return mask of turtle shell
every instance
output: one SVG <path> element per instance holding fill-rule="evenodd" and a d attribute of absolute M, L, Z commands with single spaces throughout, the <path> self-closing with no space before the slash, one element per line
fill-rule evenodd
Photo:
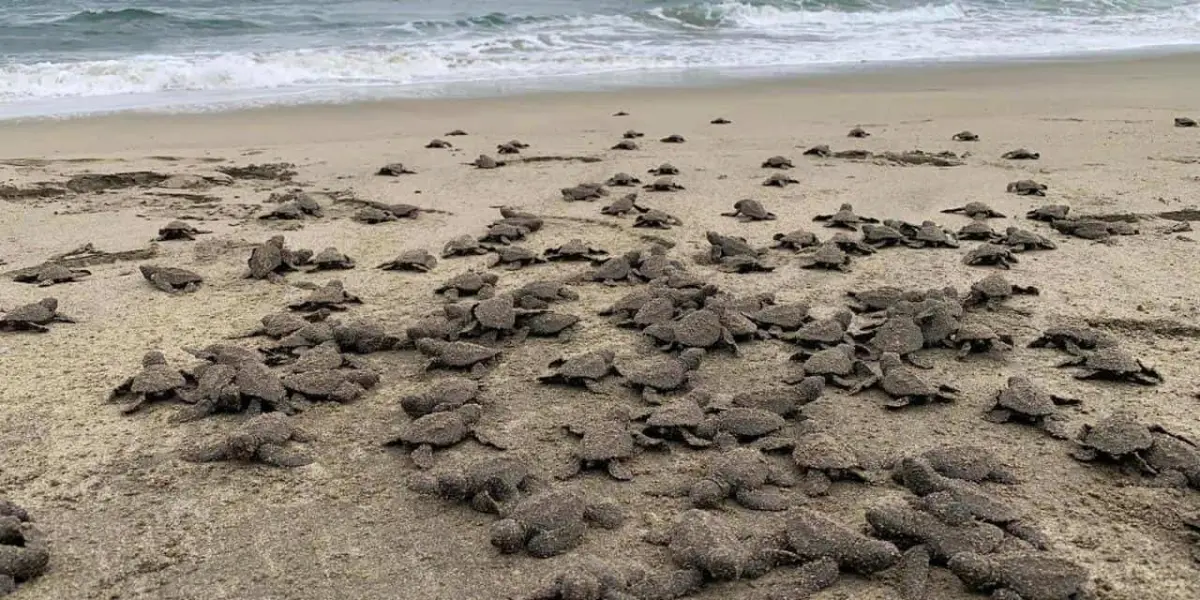
<path fill-rule="evenodd" d="M 590 461 L 603 461 L 631 457 L 634 453 L 635 447 L 633 438 L 627 429 L 626 424 L 618 421 L 606 421 L 597 424 L 584 433 L 577 450 L 577 455 L 581 460 Z"/>
<path fill-rule="evenodd" d="M 1138 421 L 1129 413 L 1117 412 L 1091 426 L 1086 425 L 1078 441 L 1083 445 L 1113 457 L 1119 457 L 1150 448 L 1154 440 L 1148 427 Z"/>
<path fill-rule="evenodd" d="M 713 311 L 706 309 L 700 309 L 689 314 L 674 323 L 675 342 L 685 346 L 706 348 L 714 345 L 721 341 L 723 329 L 720 317 Z"/>
<path fill-rule="evenodd" d="M 472 313 L 480 325 L 488 329 L 503 330 L 510 330 L 514 328 L 516 319 L 516 312 L 513 306 L 513 300 L 511 296 L 498 296 L 498 297 L 478 302 L 473 308 Z"/>
<path fill-rule="evenodd" d="M 871 347 L 878 352 L 894 352 L 901 355 L 912 353 L 924 347 L 925 340 L 922 330 L 912 317 L 899 315 L 888 318 L 876 331 L 870 342 Z"/>
<path fill-rule="evenodd" d="M 1033 417 L 1046 416 L 1054 413 L 1055 406 L 1049 394 L 1028 377 L 1017 375 L 1009 378 L 1006 387 L 998 393 L 996 400 L 997 407 L 1011 410 L 1017 413 Z"/>
<path fill-rule="evenodd" d="M 698 426 L 705 420 L 705 413 L 695 399 L 685 397 L 660 406 L 652 412 L 645 422 L 648 427 L 666 428 L 681 427 L 689 428 Z"/>
<path fill-rule="evenodd" d="M 803 364 L 804 372 L 811 375 L 822 375 L 845 376 L 851 374 L 854 370 L 854 362 L 853 350 L 848 344 L 843 344 L 813 353 Z"/>
<path fill-rule="evenodd" d="M 786 424 L 786 420 L 776 413 L 763 409 L 740 407 L 735 407 L 723 411 L 714 417 L 712 423 L 718 431 L 725 431 L 741 437 L 756 437 L 768 434 L 782 429 Z"/>
<path fill-rule="evenodd" d="M 800 468 L 814 469 L 822 471 L 831 471 L 855 469 L 860 468 L 860 461 L 855 452 L 847 445 L 824 433 L 817 433 L 801 437 L 797 442 L 792 455 L 794 461 Z"/>
<path fill-rule="evenodd" d="M 402 428 L 398 437 L 400 441 L 410 444 L 418 445 L 427 444 L 432 446 L 443 447 L 455 444 L 466 438 L 470 432 L 470 425 L 461 413 L 457 410 L 430 413 L 412 421 Z"/>
<path fill-rule="evenodd" d="M 1135 373 L 1141 371 L 1142 367 L 1133 356 L 1116 346 L 1110 346 L 1097 349 L 1086 357 L 1083 366 L 1087 368 L 1115 373 Z"/>

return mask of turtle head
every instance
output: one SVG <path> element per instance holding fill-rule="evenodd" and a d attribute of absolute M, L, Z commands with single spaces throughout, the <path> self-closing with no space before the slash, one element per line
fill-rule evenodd
<path fill-rule="evenodd" d="M 706 238 L 709 243 L 715 245 L 720 245 L 723 237 L 722 235 L 714 231 L 710 230 L 706 232 Z"/>
<path fill-rule="evenodd" d="M 851 212 L 853 211 L 853 207 L 851 203 L 844 203 L 839 206 L 839 211 L 844 211 Z"/>
<path fill-rule="evenodd" d="M 679 358 L 688 366 L 689 370 L 694 370 L 698 368 L 702 359 L 706 353 L 703 348 L 687 348 L 681 352 Z"/>
<path fill-rule="evenodd" d="M 58 302 L 56 298 L 51 297 L 47 297 L 40 300 L 38 304 L 42 306 L 48 310 L 52 312 L 56 312 L 58 307 Z"/>
<path fill-rule="evenodd" d="M 520 551 L 524 546 L 526 538 L 526 533 L 524 528 L 516 519 L 506 518 L 494 522 L 491 528 L 490 541 L 501 553 L 512 554 Z"/>
<path fill-rule="evenodd" d="M 154 350 L 148 352 L 143 356 L 142 363 L 143 367 L 160 366 L 165 366 L 167 363 L 165 356 L 161 351 Z"/>

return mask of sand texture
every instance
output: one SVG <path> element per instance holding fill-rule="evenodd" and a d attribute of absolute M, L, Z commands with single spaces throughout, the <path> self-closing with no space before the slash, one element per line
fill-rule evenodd
<path fill-rule="evenodd" d="M 1175 600 L 1200 597 L 1200 574 L 1182 517 L 1200 510 L 1200 491 L 1164 485 L 1129 468 L 1072 460 L 1073 444 L 1031 427 L 981 418 L 1008 376 L 1022 373 L 1083 404 L 1059 409 L 1073 430 L 1121 410 L 1198 440 L 1200 249 L 1176 221 L 1156 214 L 1195 208 L 1200 181 L 1200 130 L 1172 126 L 1176 116 L 1200 117 L 1195 57 L 850 75 L 739 87 L 267 109 L 210 115 L 120 115 L 81 120 L 0 123 L 0 270 L 22 270 L 89 243 L 99 251 L 142 253 L 88 266 L 91 277 L 49 287 L 0 280 L 0 310 L 54 296 L 75 323 L 55 323 L 43 334 L 0 332 L 0 496 L 26 507 L 49 542 L 51 561 L 45 574 L 19 586 L 14 599 L 523 599 L 558 569 L 592 556 L 665 569 L 668 549 L 642 541 L 690 507 L 688 498 L 662 494 L 698 479 L 716 450 L 650 449 L 627 461 L 634 479 L 620 483 L 595 470 L 555 484 L 619 502 L 627 518 L 619 529 L 589 528 L 581 545 L 553 559 L 501 554 L 488 542 L 492 516 L 407 489 L 416 468 L 405 451 L 382 446 L 407 421 L 398 400 L 446 376 L 410 347 L 361 356 L 382 381 L 353 403 L 317 402 L 292 418 L 313 440 L 297 444 L 316 461 L 297 468 L 181 460 L 180 447 L 232 433 L 248 415 L 221 415 L 186 423 L 171 421 L 184 405 L 164 401 L 127 416 L 105 398 L 156 348 L 180 368 L 199 362 L 183 350 L 226 340 L 311 293 L 301 285 L 339 279 L 364 302 L 333 319 L 371 318 L 394 334 L 443 306 L 433 289 L 457 273 L 483 268 L 488 256 L 442 259 L 428 274 L 374 268 L 412 248 L 439 254 L 447 239 L 483 233 L 503 204 L 541 215 L 546 224 L 519 244 L 539 253 L 576 237 L 616 255 L 648 247 L 657 235 L 690 272 L 738 297 L 773 291 L 777 302 L 808 301 L 819 318 L 845 306 L 847 291 L 890 285 L 916 290 L 953 286 L 961 293 L 997 268 L 963 264 L 975 241 L 954 249 L 887 248 L 853 261 L 847 273 L 800 269 L 800 254 L 771 249 L 772 273 L 728 274 L 705 262 L 709 230 L 769 246 L 773 234 L 806 228 L 824 239 L 836 232 L 811 219 L 849 202 L 860 215 L 937 223 L 956 231 L 971 220 L 938 211 L 980 200 L 1008 216 L 989 223 L 1031 229 L 1055 241 L 1057 250 L 1023 252 L 1006 277 L 1042 291 L 967 315 L 1015 338 L 1013 351 L 956 361 L 952 349 L 922 350 L 933 368 L 919 375 L 960 389 L 958 402 L 888 410 L 879 389 L 852 395 L 831 386 L 788 424 L 795 431 L 823 430 L 886 465 L 936 446 L 970 444 L 992 450 L 1019 482 L 983 487 L 1046 532 L 1053 555 L 1085 566 L 1098 599 Z M 614 406 L 645 407 L 639 395 L 609 378 L 601 394 L 535 382 L 552 359 L 608 347 L 625 362 L 667 357 L 637 330 L 619 328 L 596 312 L 645 284 L 610 285 L 572 283 L 579 298 L 552 307 L 582 317 L 571 336 L 499 345 L 501 356 L 483 378 L 481 426 L 547 476 L 559 472 L 579 443 L 562 426 L 599 420 Z M 1050 326 L 1087 323 L 1119 339 L 1123 349 L 1160 371 L 1164 382 L 1154 386 L 1075 380 L 1062 351 L 1024 347 Z M 690 383 L 722 403 L 733 394 L 773 386 L 801 367 L 786 358 L 798 348 L 779 340 L 743 340 L 739 357 L 712 349 Z M 350 271 L 288 273 L 282 283 L 244 278 L 253 246 L 281 234 L 291 248 L 337 248 L 358 262 Z M 838 482 L 822 497 L 787 491 L 790 503 L 819 511 L 855 530 L 866 528 L 865 509 L 912 496 L 885 477 L 873 484 Z M 1097 242 L 1064 235 L 1024 215 L 1042 204 L 1067 204 L 1074 215 L 1131 214 L 1138 233 Z M 598 201 L 565 202 L 559 189 L 625 172 L 651 182 L 647 170 L 666 161 L 680 168 L 675 193 L 616 188 Z M 950 168 L 803 156 L 816 143 L 839 150 L 955 152 L 963 164 Z M 636 216 L 602 216 L 599 208 L 632 190 L 642 205 L 677 215 L 684 225 L 665 230 L 631 228 Z M 296 187 L 318 194 L 325 216 L 264 222 L 270 194 Z M 812 598 L 899 599 L 888 578 L 847 574 Z M 592 268 L 586 263 L 554 263 L 497 272 L 501 293 L 538 279 L 568 280 Z M 205 277 L 197 292 L 171 295 L 152 287 L 137 271 L 142 264 L 182 267 Z M 694 598 L 749 598 L 797 572 L 783 565 L 761 579 L 708 584 Z M 349 197 L 439 210 L 376 225 L 357 223 Z M 471 439 L 434 454 L 435 473 L 500 453 Z M 717 517 L 764 532 L 785 522 L 787 514 L 746 510 L 729 499 Z M 68 180 L 79 175 L 141 171 L 168 175 L 101 191 Z M 940 567 L 931 574 L 925 599 L 981 598 Z M 486 171 L 465 164 L 514 138 L 530 145 L 504 167 Z M 282 162 L 296 165 L 287 180 L 229 177 L 222 168 Z M 763 161 L 776 154 L 792 159 L 795 186 L 763 188 Z M 749 222 L 719 215 L 743 198 L 759 199 L 778 220 Z M 192 241 L 149 242 L 173 218 L 212 232 Z M 1005 193 L 1007 183 L 1031 178 L 1049 186 L 1045 198 Z M 629 128 L 646 133 L 634 151 L 609 150 Z M 1006 161 L 1000 155 L 1018 147 L 1040 152 L 1040 160 Z M 400 161 L 416 174 L 375 176 L 381 165 Z M 977 143 L 950 140 L 964 128 L 981 136 Z M 433 137 L 451 141 L 455 149 L 424 149 Z M 794 469 L 787 452 L 769 455 L 772 463 Z M 873 134 L 860 140 L 846 136 L 855 125 Z M 659 142 L 670 133 L 686 137 L 680 145 Z M 235 340 L 251 348 L 270 339 Z"/>

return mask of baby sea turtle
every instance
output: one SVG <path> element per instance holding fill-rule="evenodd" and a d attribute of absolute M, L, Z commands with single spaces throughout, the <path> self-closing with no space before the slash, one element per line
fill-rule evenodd
<path fill-rule="evenodd" d="M 720 214 L 724 216 L 736 217 L 741 221 L 752 221 L 775 220 L 777 215 L 766 210 L 764 206 L 759 201 L 751 199 L 743 199 L 734 203 L 732 212 L 725 212 Z"/>
<path fill-rule="evenodd" d="M 1093 596 L 1089 583 L 1090 576 L 1086 568 L 1069 560 L 1040 553 L 1012 553 L 996 555 L 988 555 L 972 552 L 964 552 L 952 555 L 946 567 L 970 589 L 985 593 L 991 592 L 993 598 L 1000 600 L 1084 600 Z"/>
<path fill-rule="evenodd" d="M 994 406 L 984 415 L 986 420 L 996 423 L 1002 423 L 1013 421 L 1041 427 L 1056 437 L 1065 437 L 1061 430 L 1064 420 L 1057 416 L 1056 407 L 1079 404 L 1078 400 L 1049 393 L 1031 378 L 1023 375 L 1013 375 L 1007 381 L 1006 386 L 996 394 Z"/>
<path fill-rule="evenodd" d="M 1019 262 L 1012 250 L 1006 247 L 991 243 L 984 243 L 979 245 L 966 254 L 963 263 L 970 265 L 983 265 L 996 266 L 1006 269 L 1010 269 L 1013 264 Z"/>
<path fill-rule="evenodd" d="M 371 225 L 392 221 L 396 221 L 400 218 L 389 211 L 384 210 L 376 207 L 366 206 L 361 208 L 353 214 L 352 219 L 358 222 Z"/>
<path fill-rule="evenodd" d="M 433 385 L 417 393 L 403 396 L 400 401 L 401 409 L 413 420 L 432 413 L 454 410 L 476 400 L 481 390 L 480 384 L 472 379 L 460 377 L 448 377 L 440 380 Z"/>
<path fill-rule="evenodd" d="M 444 134 L 445 137 L 464 136 L 469 135 L 464 130 L 460 129 L 454 129 Z"/>
<path fill-rule="evenodd" d="M 42 287 L 58 284 L 78 281 L 91 275 L 91 271 L 84 269 L 72 269 L 55 263 L 45 263 L 30 270 L 23 271 L 13 276 L 13 281 L 23 283 L 35 283 Z"/>
<path fill-rule="evenodd" d="M 791 511 L 786 527 L 788 549 L 801 561 L 833 560 L 841 569 L 864 575 L 869 575 L 887 570 L 900 560 L 900 553 L 894 545 L 886 541 L 873 539 L 854 529 L 846 526 L 813 509 L 799 508 Z"/>
<path fill-rule="evenodd" d="M 1026 213 L 1026 218 L 1033 220 L 1048 222 L 1052 223 L 1067 218 L 1070 211 L 1070 207 L 1066 205 L 1045 205 L 1031 210 Z"/>
<path fill-rule="evenodd" d="M 607 258 L 609 253 L 601 248 L 591 247 L 578 238 L 573 238 L 561 246 L 548 248 L 542 253 L 548 261 L 595 261 Z"/>
<path fill-rule="evenodd" d="M 542 279 L 544 280 L 534 280 L 511 292 L 517 306 L 527 309 L 545 309 L 552 303 L 579 300 L 579 294 L 569 286 L 559 281 Z"/>
<path fill-rule="evenodd" d="M 844 389 L 853 388 L 858 382 L 857 376 L 862 374 L 861 364 L 854 356 L 853 348 L 848 344 L 839 345 L 807 353 L 806 359 L 803 351 L 792 356 L 793 360 L 803 360 L 803 372 L 806 377 L 820 377 L 826 383 Z"/>
<path fill-rule="evenodd" d="M 835 244 L 826 242 L 802 255 L 797 263 L 802 269 L 815 269 L 834 270 L 848 272 L 852 258 Z"/>
<path fill-rule="evenodd" d="M 378 170 L 376 174 L 380 176 L 397 176 L 409 174 L 415 174 L 415 171 L 409 169 L 402 163 L 390 163 L 385 165 Z"/>
<path fill-rule="evenodd" d="M 1027 347 L 1032 348 L 1057 348 L 1075 356 L 1084 356 L 1088 351 L 1118 345 L 1117 340 L 1108 334 L 1098 330 L 1087 327 L 1066 327 L 1053 327 L 1046 330 L 1037 338 L 1029 343 Z"/>
<path fill-rule="evenodd" d="M 1004 301 L 1015 295 L 1039 295 L 1040 291 L 1037 287 L 1016 285 L 1012 283 L 1000 273 L 994 273 L 972 283 L 970 290 L 962 302 L 963 308 L 970 308 L 984 306 L 993 311 Z"/>
<path fill-rule="evenodd" d="M 589 501 L 581 492 L 571 489 L 550 489 L 523 499 L 502 514 L 502 518 L 491 525 L 491 544 L 504 554 L 513 554 L 523 550 L 536 558 L 546 558 L 564 553 L 579 545 L 583 540 L 589 525 L 609 529 L 618 529 L 625 519 L 619 506 L 609 501 Z"/>
<path fill-rule="evenodd" d="M 511 154 L 518 154 L 521 150 L 529 147 L 529 145 L 517 140 L 507 142 L 496 145 L 497 153 L 502 155 Z"/>
<path fill-rule="evenodd" d="M 1014 342 L 1010 334 L 999 334 L 993 329 L 985 324 L 968 322 L 961 324 L 955 332 L 950 335 L 948 341 L 950 345 L 958 349 L 957 358 L 964 361 L 970 353 L 986 353 L 995 350 L 1011 350 Z"/>
<path fill-rule="evenodd" d="M 922 368 L 931 368 L 930 364 L 923 360 L 917 358 L 914 354 L 922 349 L 925 344 L 924 332 L 913 316 L 904 314 L 894 314 L 885 320 L 871 332 L 867 347 L 872 358 L 876 358 L 886 353 L 895 353 L 915 366 Z"/>
<path fill-rule="evenodd" d="M 1102 221 L 1098 219 L 1074 218 L 1067 218 L 1051 222 L 1051 227 L 1062 233 L 1083 239 L 1101 241 L 1105 241 L 1114 235 L 1133 235 L 1139 232 L 1131 223 Z"/>
<path fill-rule="evenodd" d="M 584 470 L 597 468 L 606 472 L 611 478 L 621 481 L 633 480 L 633 473 L 626 462 L 638 452 L 639 446 L 650 445 L 659 441 L 641 435 L 631 424 L 628 412 L 622 406 L 611 409 L 601 420 L 583 424 L 572 424 L 567 427 L 568 432 L 580 438 L 577 446 L 571 454 L 558 478 L 569 479 Z"/>
<path fill-rule="evenodd" d="M 0 320 L 0 331 L 24 331 L 42 333 L 50 331 L 47 325 L 53 322 L 74 323 L 74 320 L 58 312 L 58 300 L 52 297 L 47 297 L 37 302 L 19 306 L 8 311 Z"/>
<path fill-rule="evenodd" d="M 827 244 L 834 245 L 848 254 L 859 256 L 867 256 L 877 253 L 876 247 L 868 244 L 863 241 L 849 237 L 848 235 L 842 232 L 839 232 L 827 240 Z"/>
<path fill-rule="evenodd" d="M 1072 453 L 1073 458 L 1083 461 L 1092 461 L 1103 457 L 1117 462 L 1149 449 L 1155 443 L 1150 428 L 1139 421 L 1130 413 L 1119 411 L 1111 414 L 1093 425 L 1085 424 L 1081 429 L 1076 441 L 1078 446 Z"/>
<path fill-rule="evenodd" d="M 532 230 L 520 224 L 498 222 L 491 224 L 485 234 L 479 238 L 478 242 L 482 244 L 501 245 L 507 245 L 517 241 L 523 240 Z"/>
<path fill-rule="evenodd" d="M 815 433 L 800 437 L 796 442 L 792 457 L 802 476 L 801 488 L 808 496 L 820 496 L 826 494 L 834 481 L 847 481 L 868 482 L 872 479 L 857 452 L 850 446 L 825 433 Z"/>
<path fill-rule="evenodd" d="M 237 461 L 257 462 L 280 467 L 297 467 L 310 464 L 315 460 L 310 456 L 287 446 L 288 441 L 308 442 L 313 440 L 313 436 L 297 426 L 284 413 L 270 412 L 254 416 L 246 421 L 233 433 L 218 442 L 188 447 L 181 451 L 181 458 L 190 462 Z"/>
<path fill-rule="evenodd" d="M 793 162 L 788 158 L 776 155 L 768 158 L 761 164 L 762 168 L 787 169 L 795 167 L 794 166 Z"/>
<path fill-rule="evenodd" d="M 930 220 L 924 220 L 909 239 L 907 245 L 914 248 L 958 248 L 959 244 L 953 233 Z"/>
<path fill-rule="evenodd" d="M 500 161 L 492 158 L 482 154 L 469 164 L 479 169 L 493 169 L 501 167 L 507 164 L 505 161 Z"/>
<path fill-rule="evenodd" d="M 424 147 L 428 149 L 450 149 L 454 147 L 450 142 L 440 139 L 434 138 L 425 145 Z"/>
<path fill-rule="evenodd" d="M 1197 120 L 1187 117 L 1174 117 L 1174 126 L 1177 127 L 1186 128 L 1197 127 L 1198 125 Z"/>
<path fill-rule="evenodd" d="M 510 270 L 517 270 L 524 267 L 547 262 L 547 260 L 529 249 L 517 246 L 497 246 L 490 249 L 492 253 L 487 259 L 487 267 L 492 268 L 503 265 Z"/>
<path fill-rule="evenodd" d="M 692 371 L 698 369 L 701 361 L 705 355 L 705 349 L 692 347 L 684 350 L 677 356 L 661 356 L 631 364 L 616 364 L 617 371 L 624 379 L 626 385 L 641 391 L 644 399 L 651 404 L 659 404 L 658 394 L 681 389 L 688 384 Z"/>
<path fill-rule="evenodd" d="M 425 370 L 441 367 L 456 369 L 469 369 L 473 375 L 482 375 L 486 369 L 486 364 L 494 360 L 501 354 L 500 350 L 466 342 L 451 342 L 430 338 L 423 338 L 415 341 L 416 348 L 423 354 L 431 358 Z"/>
<path fill-rule="evenodd" d="M 908 505 L 894 502 L 868 508 L 865 514 L 873 536 L 907 544 L 923 544 L 929 551 L 930 556 L 941 564 L 961 552 L 975 551 L 985 553 L 995 551 L 1005 537 L 1005 531 L 989 523 L 967 518 L 945 519 L 941 516 Z"/>
<path fill-rule="evenodd" d="M 738 236 L 726 236 L 710 230 L 706 232 L 706 240 L 710 243 L 709 259 L 716 261 L 726 257 L 739 256 L 750 256 L 755 257 L 760 256 L 762 252 L 748 243 L 745 238 Z"/>
<path fill-rule="evenodd" d="M 776 267 L 768 263 L 757 257 L 743 255 L 727 257 L 722 259 L 718 268 L 721 272 L 732 273 L 773 272 Z"/>
<path fill-rule="evenodd" d="M 994 231 L 985 218 L 974 218 L 971 223 L 965 226 L 958 231 L 956 235 L 961 240 L 996 242 L 1001 240 L 1003 236 Z"/>
<path fill-rule="evenodd" d="M 730 519 L 699 509 L 690 509 L 680 514 L 665 532 L 652 532 L 646 541 L 667 546 L 672 562 L 680 568 L 696 572 L 706 580 L 727 581 L 758 578 L 789 556 L 782 549 L 776 532 L 751 532 L 735 526 Z"/>
<path fill-rule="evenodd" d="M 848 339 L 847 330 L 854 317 L 854 313 L 848 310 L 841 310 L 830 316 L 810 321 L 796 331 L 783 334 L 780 339 L 792 342 L 804 348 L 813 349 L 824 349 L 843 343 Z"/>
<path fill-rule="evenodd" d="M 348 304 L 362 304 L 362 299 L 346 291 L 342 282 L 336 279 L 328 281 L 325 285 L 315 289 L 308 297 L 303 300 L 289 304 L 289 308 L 296 311 L 312 312 L 322 309 L 337 311 L 345 311 Z"/>
<path fill-rule="evenodd" d="M 180 398 L 179 392 L 189 383 L 182 372 L 169 366 L 164 355 L 159 351 L 149 351 L 142 358 L 142 370 L 136 375 L 129 378 L 113 389 L 107 401 L 112 402 L 133 399 L 121 407 L 121 412 L 127 414 L 135 412 L 150 402 Z"/>
<path fill-rule="evenodd" d="M 540 488 L 542 483 L 525 460 L 510 456 L 498 456 L 472 462 L 463 467 L 449 470 L 436 474 L 418 474 L 409 479 L 407 488 L 418 493 L 437 496 L 444 500 L 467 504 L 476 511 L 487 514 L 501 514 L 522 498 Z"/>
<path fill-rule="evenodd" d="M 669 229 L 673 226 L 681 226 L 683 223 L 681 219 L 663 211 L 655 209 L 651 209 L 637 216 L 632 227 L 663 229 Z"/>
<path fill-rule="evenodd" d="M 668 192 L 686 189 L 683 186 L 675 182 L 673 178 L 668 176 L 663 176 L 643 186 L 643 188 L 649 191 L 662 192 Z"/>
<path fill-rule="evenodd" d="M 675 348 L 711 348 L 719 346 L 731 347 L 737 354 L 737 347 L 732 334 L 715 311 L 705 308 L 688 313 L 678 319 L 654 324 L 643 329 L 643 333 L 661 343 L 663 349 L 668 350 Z"/>
<path fill-rule="evenodd" d="M 650 210 L 637 204 L 637 193 L 630 193 L 601 208 L 601 214 L 616 216 L 623 216 L 631 212 L 636 211 L 640 213 L 644 213 Z"/>
<path fill-rule="evenodd" d="M 453 410 L 433 412 L 413 420 L 401 427 L 395 438 L 385 442 L 384 446 L 399 446 L 405 450 L 411 449 L 411 458 L 416 467 L 426 469 L 433 467 L 433 453 L 435 449 L 451 447 L 471 437 L 484 445 L 498 447 L 495 441 L 475 428 L 482 415 L 482 408 L 477 404 L 467 403 Z"/>
<path fill-rule="evenodd" d="M 561 357 L 550 362 L 548 366 L 551 371 L 538 377 L 538 381 L 549 384 L 556 384 L 580 386 L 597 393 L 603 392 L 598 384 L 605 378 L 617 372 L 614 364 L 615 354 L 612 350 L 604 349 L 569 357 Z"/>
<path fill-rule="evenodd" d="M 841 228 L 853 231 L 857 231 L 859 226 L 864 223 L 879 223 L 878 219 L 867 217 L 862 217 L 854 213 L 853 206 L 849 203 L 843 203 L 835 214 L 817 215 L 812 220 L 816 222 L 824 222 L 826 227 Z"/>
<path fill-rule="evenodd" d="M 763 186 L 768 187 L 778 187 L 783 188 L 791 184 L 798 184 L 799 181 L 783 173 L 774 173 L 765 179 L 762 183 Z"/>
<path fill-rule="evenodd" d="M 311 250 L 293 250 L 285 247 L 285 240 L 283 236 L 274 236 L 253 249 L 248 260 L 249 272 L 247 277 L 254 279 L 264 279 L 277 280 L 281 274 L 290 271 L 294 271 L 308 262 L 312 254 Z"/>
<path fill-rule="evenodd" d="M 660 139 L 660 142 L 667 143 L 682 143 L 686 141 L 682 135 L 676 134 L 671 134 Z"/>
<path fill-rule="evenodd" d="M 888 247 L 893 247 L 903 245 L 908 246 L 910 242 L 909 238 L 902 232 L 889 225 L 883 224 L 873 224 L 867 223 L 862 226 L 862 230 L 863 236 L 862 243 L 874 249 Z"/>
<path fill-rule="evenodd" d="M 1035 250 L 1052 250 L 1058 247 L 1052 240 L 1034 232 L 1010 226 L 1006 230 L 1005 234 L 999 241 L 1010 248 L 1015 252 L 1019 252 Z"/>
<path fill-rule="evenodd" d="M 1163 382 L 1163 377 L 1154 369 L 1145 365 L 1141 361 L 1115 345 L 1102 347 L 1080 355 L 1059 365 L 1059 367 L 1078 366 L 1085 370 L 1081 373 L 1076 375 L 1076 379 L 1092 379 L 1116 381 L 1146 385 L 1157 385 Z"/>
<path fill-rule="evenodd" d="M 158 231 L 158 235 L 155 241 L 188 240 L 194 240 L 196 235 L 207 234 L 212 231 L 201 230 L 183 221 L 174 220 L 161 227 Z"/>
<path fill-rule="evenodd" d="M 609 149 L 616 150 L 624 150 L 629 151 L 638 150 L 639 146 L 631 139 L 622 139 Z"/>
<path fill-rule="evenodd" d="M 981 202 L 970 202 L 962 206 L 941 210 L 942 213 L 960 213 L 972 218 L 1006 218 L 1005 215 L 993 209 L 985 203 Z"/>
<path fill-rule="evenodd" d="M 656 167 L 649 169 L 648 173 L 658 176 L 673 176 L 679 174 L 679 169 L 670 163 L 664 163 Z"/>
<path fill-rule="evenodd" d="M 40 576 L 46 569 L 50 556 L 47 543 L 42 533 L 35 527 L 29 514 L 25 509 L 5 499 L 0 498 L 0 596 L 5 596 L 16 591 L 18 584 Z"/>
<path fill-rule="evenodd" d="M 564 200 L 569 202 L 576 201 L 592 201 L 603 197 L 609 195 L 609 192 L 604 188 L 603 184 L 586 182 L 575 185 L 574 187 L 562 188 L 560 192 Z"/>
<path fill-rule="evenodd" d="M 957 141 L 972 142 L 979 141 L 980 137 L 976 134 L 968 130 L 963 130 L 953 135 L 952 138 L 953 141 Z"/>
<path fill-rule="evenodd" d="M 622 134 L 622 139 L 630 139 L 630 140 L 639 138 L 644 137 L 644 133 L 633 130 L 628 130 Z"/>
<path fill-rule="evenodd" d="M 869 137 L 871 134 L 864 129 L 860 127 L 854 127 L 848 132 L 847 137 L 856 138 L 862 138 Z"/>
<path fill-rule="evenodd" d="M 808 248 L 817 246 L 821 243 L 816 234 L 803 229 L 798 229 L 790 232 L 774 234 L 772 239 L 776 242 L 775 247 L 780 249 L 801 250 Z"/>
<path fill-rule="evenodd" d="M 1048 188 L 1048 186 L 1029 179 L 1024 179 L 1011 182 L 1006 186 L 1006 191 L 1017 195 L 1026 196 L 1045 196 L 1045 192 Z"/>
<path fill-rule="evenodd" d="M 495 287 L 499 278 L 495 273 L 468 271 L 451 278 L 435 289 L 435 293 L 440 294 L 452 300 L 465 296 L 472 296 L 482 299 L 487 299 L 493 296 Z"/>
<path fill-rule="evenodd" d="M 710 121 L 710 124 L 719 125 L 730 124 L 733 122 L 730 120 L 722 117 L 718 117 Z"/>
<path fill-rule="evenodd" d="M 931 402 L 953 402 L 958 392 L 957 388 L 944 384 L 934 386 L 928 383 L 910 368 L 904 365 L 899 354 L 889 352 L 882 355 L 879 362 L 881 372 L 850 389 L 851 394 L 877 385 L 891 398 L 884 406 L 896 409 L 915 404 L 925 404 Z"/>
<path fill-rule="evenodd" d="M 738 447 L 734 443 L 709 459 L 705 476 L 691 486 L 689 496 L 693 506 L 702 509 L 719 508 L 726 498 L 732 498 L 745 508 L 761 511 L 783 511 L 788 509 L 791 502 L 778 486 L 790 486 L 793 479 L 790 474 L 771 463 L 761 450 Z"/>
<path fill-rule="evenodd" d="M 608 179 L 605 183 L 605 185 L 616 187 L 629 187 L 642 184 L 641 180 L 631 174 L 623 172 L 619 172 Z"/>
<path fill-rule="evenodd" d="M 1024 148 L 1019 148 L 1006 152 L 1000 156 L 1001 158 L 1011 160 L 1036 160 L 1040 158 L 1040 153 L 1034 152 Z"/>
<path fill-rule="evenodd" d="M 829 145 L 824 144 L 820 144 L 809 148 L 803 152 L 803 155 L 810 156 L 815 156 L 825 158 L 829 157 L 833 154 Z"/>
<path fill-rule="evenodd" d="M 355 268 L 355 261 L 351 258 L 338 250 L 334 247 L 328 247 L 315 255 L 311 261 L 314 269 L 318 271 L 331 270 L 345 270 Z"/>

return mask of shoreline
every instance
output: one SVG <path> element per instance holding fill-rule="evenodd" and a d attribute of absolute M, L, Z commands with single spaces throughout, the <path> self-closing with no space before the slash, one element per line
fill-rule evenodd
<path fill-rule="evenodd" d="M 731 68 L 709 67 L 694 70 L 628 71 L 562 76 L 499 79 L 492 81 L 466 81 L 406 86 L 356 87 L 284 91 L 270 89 L 223 92 L 192 91 L 146 96 L 138 104 L 132 96 L 113 96 L 50 98 L 0 105 L 0 124 L 91 119 L 127 115 L 162 116 L 194 116 L 293 109 L 367 106 L 398 103 L 499 100 L 583 94 L 605 94 L 701 91 L 751 87 L 769 90 L 808 85 L 823 87 L 856 79 L 909 78 L 915 74 L 937 78 L 975 73 L 1004 76 L 1014 71 L 1032 71 L 1070 67 L 1089 70 L 1108 65 L 1189 62 L 1200 63 L 1200 43 L 1193 45 L 1172 45 L 1052 55 L 1019 55 L 938 60 L 920 59 L 850 63 L 829 63 L 790 67 Z M 112 106 L 82 111 L 70 108 L 21 110 L 28 107 L 85 103 L 90 100 Z M 179 101 L 170 97 L 211 95 L 210 101 Z M 434 95 L 422 94 L 437 89 Z"/>

